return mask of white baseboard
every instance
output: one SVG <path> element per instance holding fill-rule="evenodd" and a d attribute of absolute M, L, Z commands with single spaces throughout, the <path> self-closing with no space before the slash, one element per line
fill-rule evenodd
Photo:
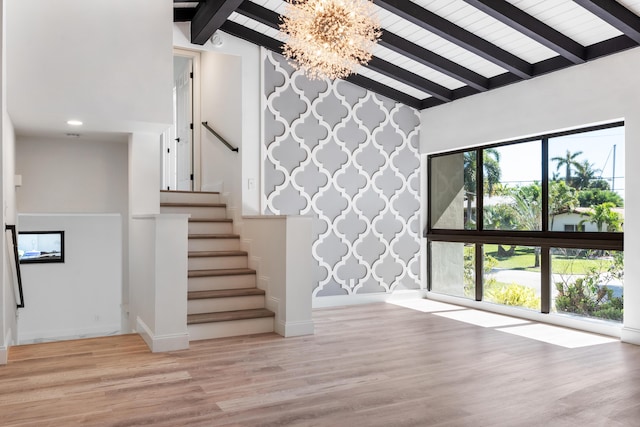
<path fill-rule="evenodd" d="M 188 333 L 160 335 L 156 335 L 151 331 L 143 320 L 137 317 L 137 332 L 143 339 L 153 353 L 180 350 L 189 348 L 189 337 Z"/>
<path fill-rule="evenodd" d="M 310 321 L 289 322 L 285 322 L 279 321 L 275 322 L 275 332 L 284 337 L 291 337 L 309 335 L 314 335 L 314 325 L 313 321 L 309 320 Z"/>
<path fill-rule="evenodd" d="M 627 343 L 638 345 L 640 345 L 640 329 L 631 328 L 627 327 L 623 327 L 621 331 L 621 341 Z"/>
<path fill-rule="evenodd" d="M 111 324 L 107 324 L 92 328 L 72 329 L 63 329 L 51 331 L 21 333 L 19 337 L 19 345 L 27 344 L 78 339 L 89 338 L 104 336 L 108 336 L 121 334 L 122 326 L 120 323 L 115 323 Z"/>
<path fill-rule="evenodd" d="M 8 354 L 9 348 L 13 343 L 13 339 L 12 330 L 8 329 L 6 334 L 3 338 L 3 341 L 0 346 L 0 365 L 6 365 L 8 362 Z"/>
<path fill-rule="evenodd" d="M 366 304 L 378 302 L 395 301 L 401 300 L 420 299 L 426 296 L 427 291 L 423 289 L 419 289 L 417 290 L 407 290 L 397 291 L 390 293 L 378 293 L 366 294 L 346 295 L 319 297 L 314 297 L 312 302 L 313 308 L 325 308 L 351 305 Z"/>

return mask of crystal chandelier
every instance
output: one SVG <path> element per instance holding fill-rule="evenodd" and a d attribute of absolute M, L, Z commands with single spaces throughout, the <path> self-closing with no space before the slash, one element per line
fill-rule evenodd
<path fill-rule="evenodd" d="M 281 19 L 280 30 L 289 36 L 282 52 L 296 69 L 302 69 L 307 77 L 311 79 L 329 78 L 330 79 L 343 78 L 354 72 L 359 66 L 367 63 L 372 58 L 372 50 L 381 35 L 379 23 L 375 17 L 373 3 L 369 0 L 287 0 L 285 12 Z"/>

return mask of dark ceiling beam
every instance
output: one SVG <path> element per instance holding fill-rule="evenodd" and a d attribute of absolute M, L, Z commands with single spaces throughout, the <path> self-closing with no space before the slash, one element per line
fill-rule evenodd
<path fill-rule="evenodd" d="M 575 0 L 573 1 L 586 9 L 590 12 L 619 30 L 637 43 L 640 43 L 640 18 L 635 14 L 614 0 Z"/>
<path fill-rule="evenodd" d="M 219 29 L 229 34 L 257 45 L 262 46 L 272 51 L 282 54 L 283 43 L 280 41 L 248 28 L 240 24 L 230 21 L 226 21 Z"/>
<path fill-rule="evenodd" d="M 365 67 L 427 93 L 443 101 L 447 102 L 452 100 L 452 91 L 445 87 L 435 83 L 418 75 L 398 66 L 377 57 L 373 57 Z"/>
<path fill-rule="evenodd" d="M 280 19 L 280 15 L 273 11 L 250 1 L 244 1 L 238 8 L 236 12 L 249 18 L 275 29 L 279 29 Z"/>
<path fill-rule="evenodd" d="M 406 84 L 431 95 L 441 100 L 446 101 L 450 100 L 451 90 L 404 69 L 379 58 L 373 57 L 366 67 L 380 73 Z M 243 2 L 236 11 L 245 16 L 255 20 L 273 28 L 279 29 L 280 15 L 266 8 L 251 2 Z"/>
<path fill-rule="evenodd" d="M 207 42 L 210 38 L 221 26 L 244 0 L 205 0 L 198 5 L 194 16 L 191 22 L 191 43 L 201 45 Z"/>
<path fill-rule="evenodd" d="M 487 78 L 437 54 L 413 43 L 388 31 L 383 30 L 379 43 L 381 45 L 400 54 L 408 57 L 420 63 L 468 85 L 479 91 L 484 91 L 488 90 L 488 80 Z"/>
<path fill-rule="evenodd" d="M 386 47 L 464 83 L 469 85 L 480 91 L 485 91 L 488 87 L 488 79 L 458 64 L 410 42 L 394 34 L 384 30 L 379 44 Z M 243 2 L 236 11 L 236 12 L 272 28 L 279 29 L 280 15 L 270 10 L 252 2 Z"/>
<path fill-rule="evenodd" d="M 420 100 L 398 90 L 388 86 L 359 75 L 351 75 L 345 80 L 369 90 L 414 108 L 420 108 L 421 102 Z M 219 29 L 229 34 L 281 54 L 282 52 L 283 43 L 275 39 L 231 21 L 226 21 Z"/>
<path fill-rule="evenodd" d="M 585 55 L 585 48 L 581 45 L 543 22 L 536 19 L 527 13 L 515 6 L 505 1 L 485 0 L 464 0 L 469 4 L 497 20 L 556 52 L 573 63 L 577 64 L 586 62 Z"/>
<path fill-rule="evenodd" d="M 173 21 L 176 22 L 190 22 L 193 18 L 195 15 L 196 9 L 194 8 L 174 8 L 174 14 Z"/>
<path fill-rule="evenodd" d="M 515 74 L 522 79 L 529 79 L 532 75 L 532 68 L 531 64 L 491 43 L 410 1 L 404 0 L 372 0 L 375 4 L 403 18 L 408 21 L 437 35 Z"/>

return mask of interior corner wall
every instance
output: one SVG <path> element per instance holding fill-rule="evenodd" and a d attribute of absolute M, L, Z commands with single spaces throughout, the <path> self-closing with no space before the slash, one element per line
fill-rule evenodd
<path fill-rule="evenodd" d="M 313 216 L 314 297 L 384 293 L 405 289 L 418 289 L 420 285 L 419 193 L 420 181 L 418 145 L 419 139 L 419 115 L 416 110 L 341 80 L 310 81 L 299 71 L 295 71 L 281 55 L 265 51 L 263 58 L 264 79 L 263 200 L 265 214 L 308 215 Z"/>
<path fill-rule="evenodd" d="M 0 0 L 0 136 L 2 143 L 2 150 L 0 150 L 0 176 L 2 180 L 0 187 L 0 200 L 2 200 L 2 219 L 4 224 L 15 224 L 15 189 L 14 185 L 15 137 L 13 126 L 7 112 L 6 91 L 6 5 L 4 0 Z M 16 302 L 13 290 L 13 279 L 9 265 L 9 253 L 4 242 L 0 246 L 0 255 L 2 270 L 0 277 L 0 365 L 7 363 L 8 351 L 9 346 L 15 344 L 17 329 L 16 317 L 17 313 Z"/>
<path fill-rule="evenodd" d="M 434 108 L 423 110 L 421 116 L 420 152 L 425 154 L 469 147 L 493 142 L 517 139 L 522 137 L 623 119 L 625 123 L 626 176 L 625 180 L 629 189 L 640 181 L 640 169 L 634 163 L 640 156 L 640 88 L 637 71 L 640 67 L 640 47 L 505 87 L 476 95 Z M 635 262 L 640 256 L 640 241 L 636 238 L 640 233 L 640 199 L 635 192 L 628 191 L 625 200 L 625 288 L 624 327 L 640 345 L 640 263 Z M 426 210 L 426 191 L 423 195 L 423 204 Z M 423 211 L 423 226 L 426 219 Z"/>
<path fill-rule="evenodd" d="M 242 82 L 241 78 L 242 70 L 242 61 L 240 57 L 211 52 L 201 52 L 201 118 L 232 145 L 244 149 L 242 145 Z M 240 153 L 232 151 L 208 131 L 204 130 L 201 134 L 201 190 L 206 191 L 218 191 L 225 196 L 225 200 L 230 207 L 234 208 L 241 205 L 240 201 L 241 187 L 241 160 Z"/>
<path fill-rule="evenodd" d="M 201 52 L 201 61 L 207 65 L 202 67 L 200 80 L 201 92 L 200 96 L 202 109 L 201 120 L 211 122 L 213 128 L 239 149 L 238 153 L 231 152 L 217 141 L 213 141 L 206 130 L 201 129 L 202 143 L 201 167 L 203 171 L 225 161 L 216 160 L 210 152 L 221 150 L 222 159 L 230 160 L 224 164 L 225 168 L 233 167 L 231 182 L 224 191 L 233 198 L 227 201 L 235 210 L 237 220 L 240 215 L 254 215 L 260 213 L 260 101 L 261 97 L 260 48 L 253 44 L 220 31 L 216 33 L 222 40 L 222 45 L 213 45 L 210 41 L 201 46 L 190 43 L 190 23 L 175 23 L 173 29 L 173 41 L 175 47 Z M 207 176 L 208 182 L 203 184 L 202 190 L 215 189 L 221 182 L 213 176 Z M 232 68 L 225 69 L 220 65 L 224 63 L 233 64 Z M 233 114 L 230 120 L 223 120 L 229 117 L 229 113 Z M 207 149 L 203 146 L 211 143 Z"/>

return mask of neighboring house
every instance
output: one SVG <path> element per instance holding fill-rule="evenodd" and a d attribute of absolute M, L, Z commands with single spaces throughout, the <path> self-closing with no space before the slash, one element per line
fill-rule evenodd
<path fill-rule="evenodd" d="M 596 232 L 598 231 L 595 223 L 589 221 L 588 213 L 592 210 L 587 207 L 579 207 L 570 212 L 555 215 L 553 219 L 553 227 L 551 231 L 573 231 Z M 621 219 L 621 223 L 624 227 L 624 208 L 613 208 L 612 211 L 618 214 Z M 603 232 L 605 227 L 607 226 L 603 226 Z"/>

